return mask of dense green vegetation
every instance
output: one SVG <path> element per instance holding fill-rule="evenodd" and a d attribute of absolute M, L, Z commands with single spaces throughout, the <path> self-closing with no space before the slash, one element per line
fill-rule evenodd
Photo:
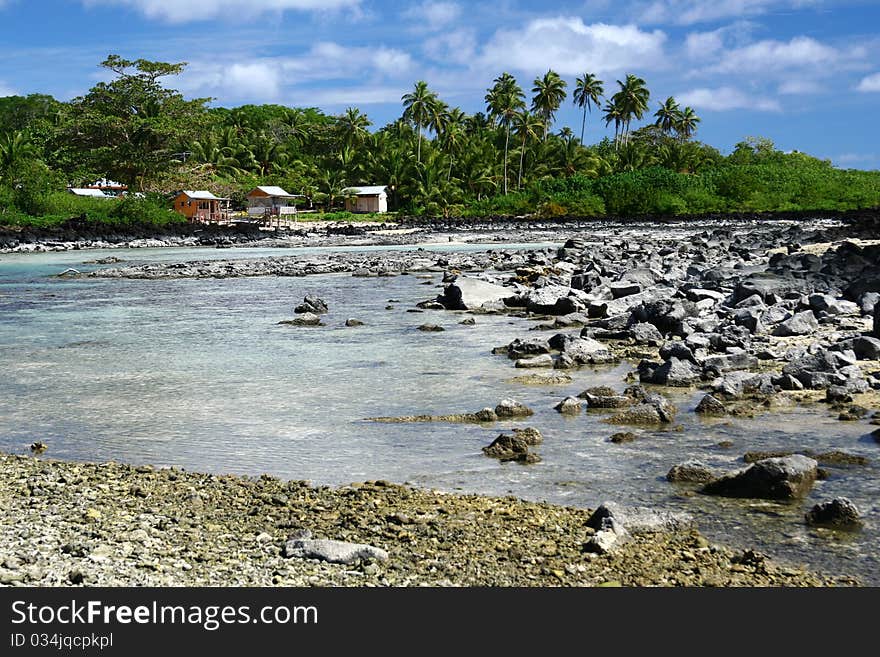
<path fill-rule="evenodd" d="M 347 185 L 389 184 L 391 209 L 409 214 L 477 216 L 482 215 L 594 216 L 660 214 L 671 215 L 740 211 L 845 210 L 880 206 L 880 172 L 835 169 L 830 163 L 799 153 L 782 153 L 767 139 L 747 138 L 728 156 L 694 138 L 701 120 L 691 107 L 682 107 L 670 96 L 650 116 L 650 93 L 644 80 L 631 74 L 615 82 L 614 93 L 606 97 L 605 83 L 589 72 L 576 79 L 570 101 L 583 110 L 579 138 L 567 126 L 553 133 L 554 117 L 567 98 L 568 83 L 552 70 L 533 80 L 531 103 L 515 78 L 507 72 L 498 76 L 485 94 L 486 112 L 469 115 L 446 104 L 421 80 L 402 99 L 401 118 L 375 131 L 367 115 L 353 107 L 334 117 L 314 108 L 291 108 L 272 104 L 210 109 L 207 99 L 186 99 L 168 84 L 186 65 L 124 59 L 113 54 L 101 65 L 115 77 L 67 103 L 44 95 L 0 97 L 0 224 L 50 225 L 72 218 L 111 224 L 180 222 L 181 218 L 168 209 L 169 193 L 181 189 L 207 189 L 243 205 L 245 192 L 259 184 L 278 185 L 305 196 L 335 219 Z M 64 192 L 67 186 L 82 186 L 103 177 L 119 180 L 144 196 L 113 200 L 78 198 Z M 615 137 L 587 146 L 596 109 L 606 126 L 615 126 Z M 639 129 L 633 122 L 649 121 Z"/>

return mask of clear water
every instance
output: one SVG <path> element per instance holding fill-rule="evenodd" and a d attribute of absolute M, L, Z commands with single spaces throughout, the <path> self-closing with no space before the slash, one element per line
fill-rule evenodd
<path fill-rule="evenodd" d="M 878 536 L 880 452 L 865 423 L 842 423 L 820 406 L 767 415 L 753 420 L 703 421 L 690 412 L 700 397 L 695 391 L 678 393 L 682 431 L 651 431 L 634 443 L 613 446 L 606 439 L 619 428 L 603 423 L 601 413 L 564 418 L 552 409 L 556 401 L 594 385 L 621 386 L 631 364 L 575 370 L 572 385 L 533 388 L 510 381 L 520 373 L 507 358 L 490 355 L 492 347 L 529 334 L 530 321 L 508 317 L 478 316 L 474 328 L 458 325 L 464 314 L 432 311 L 409 313 L 415 303 L 438 294 L 440 274 L 363 279 L 345 275 L 160 281 L 53 278 L 67 267 L 90 270 L 83 262 L 112 254 L 131 262 L 311 254 L 328 249 L 192 249 L 118 250 L 0 256 L 0 450 L 24 454 L 35 439 L 47 443 L 50 458 L 112 460 L 244 474 L 264 473 L 332 485 L 379 478 L 442 489 L 518 496 L 576 506 L 595 506 L 606 499 L 693 512 L 706 536 L 732 545 L 755 547 L 782 560 L 834 573 L 857 573 L 865 583 L 880 584 Z M 723 468 L 737 467 L 745 450 L 839 449 L 873 459 L 867 467 L 831 468 L 832 478 L 817 484 L 808 499 L 792 506 L 690 495 L 688 488 L 669 484 L 663 476 L 673 464 L 693 457 Z M 514 425 L 376 424 L 363 419 L 375 415 L 440 414 L 479 410 L 511 395 L 537 411 L 526 423 L 543 431 L 542 463 L 526 467 L 489 460 L 480 450 L 502 431 Z M 865 516 L 866 529 L 849 536 L 808 529 L 802 515 L 814 503 L 840 495 L 853 499 Z M 331 307 L 323 328 L 278 326 L 309 292 L 325 298 Z M 445 333 L 422 333 L 415 328 L 426 321 L 443 325 Z M 366 322 L 366 327 L 344 328 L 349 316 Z M 486 247 L 443 245 L 442 250 L 472 250 Z M 717 447 L 722 440 L 733 441 L 732 449 Z"/>

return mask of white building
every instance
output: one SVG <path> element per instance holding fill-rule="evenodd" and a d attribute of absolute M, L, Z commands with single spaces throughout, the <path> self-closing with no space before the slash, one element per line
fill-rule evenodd
<path fill-rule="evenodd" d="M 387 200 L 387 186 L 381 185 L 377 186 L 348 187 L 342 190 L 342 195 L 345 196 L 345 207 L 347 211 L 359 213 L 384 213 L 388 211 Z"/>

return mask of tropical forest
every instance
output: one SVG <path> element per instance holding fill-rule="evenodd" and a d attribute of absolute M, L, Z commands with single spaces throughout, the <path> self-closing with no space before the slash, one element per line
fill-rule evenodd
<path fill-rule="evenodd" d="M 842 211 L 880 206 L 880 171 L 843 170 L 803 152 L 780 152 L 769 138 L 746 136 L 727 154 L 699 140 L 700 116 L 674 98 L 654 99 L 645 80 L 633 73 L 616 80 L 602 80 L 590 72 L 568 81 L 552 70 L 528 82 L 503 72 L 487 84 L 484 110 L 471 114 L 448 104 L 422 80 L 402 96 L 400 119 L 378 127 L 356 106 L 334 116 L 314 107 L 289 107 L 275 104 L 213 107 L 210 98 L 187 98 L 174 88 L 174 80 L 187 65 L 110 56 L 100 64 L 107 78 L 70 102 L 39 94 L 0 97 L 0 225 L 49 226 L 77 217 L 110 224 L 182 222 L 183 218 L 169 210 L 171 194 L 180 189 L 207 189 L 241 207 L 246 193 L 257 185 L 277 185 L 299 196 L 301 204 L 328 217 L 339 217 L 347 186 L 386 184 L 390 210 L 402 216 L 461 217 L 507 216 L 528 218 L 628 216 L 679 216 L 742 212 Z M 103 178 L 119 181 L 135 192 L 114 201 L 77 197 L 65 192 Z M 554 117 L 565 102 L 581 109 L 581 125 L 558 127 Z"/>

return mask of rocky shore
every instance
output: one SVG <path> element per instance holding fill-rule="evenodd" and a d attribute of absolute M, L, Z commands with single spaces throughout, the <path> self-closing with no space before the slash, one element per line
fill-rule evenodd
<path fill-rule="evenodd" d="M 421 586 L 850 586 L 858 583 L 850 577 L 831 578 L 777 563 L 752 550 L 736 551 L 709 543 L 685 517 L 609 505 L 594 511 L 527 502 L 518 499 L 451 494 L 374 481 L 338 488 L 314 487 L 307 482 L 199 473 L 111 463 L 69 463 L 0 453 L 0 507 L 4 508 L 0 536 L 0 585 L 19 586 Z M 615 549 L 606 553 L 601 544 L 609 526 L 621 537 Z"/>
<path fill-rule="evenodd" d="M 565 224 L 498 233 L 500 241 L 556 241 L 556 248 L 444 253 L 422 249 L 139 264 L 104 262 L 108 267 L 76 276 L 141 279 L 217 278 L 345 273 L 365 277 L 441 272 L 444 289 L 408 310 L 430 314 L 420 330 L 443 331 L 443 323 L 465 323 L 488 313 L 531 319 L 531 330 L 504 345 L 486 345 L 486 352 L 509 360 L 511 377 L 533 383 L 568 380 L 566 371 L 627 360 L 634 368 L 617 386 L 594 387 L 556 400 L 556 410 L 567 415 L 590 412 L 607 422 L 611 450 L 656 431 L 672 431 L 684 413 L 742 420 L 797 404 L 816 405 L 880 439 L 880 226 L 873 215 L 840 220 L 754 222 L 724 219 L 692 224 Z M 338 489 L 316 488 L 302 482 L 225 477 L 111 464 L 87 465 L 2 456 L 0 497 L 9 518 L 0 536 L 0 584 L 377 585 L 815 585 L 852 583 L 775 565 L 759 554 L 711 546 L 688 521 L 655 511 L 605 505 L 595 511 L 495 498 L 455 495 L 374 482 Z M 864 467 L 871 459 L 848 452 L 845 442 L 822 454 L 806 443 L 788 452 L 764 452 L 757 436 L 739 469 L 718 470 L 698 461 L 668 463 L 668 484 L 685 495 L 718 496 L 800 505 L 801 523 L 846 533 L 876 522 L 876 509 L 860 509 L 843 495 L 804 505 L 815 484 L 840 465 Z M 375 422 L 492 423 L 519 403 L 511 398 L 493 409 L 466 408 L 455 414 L 369 418 Z M 485 456 L 529 465 L 542 459 L 532 447 L 541 441 L 513 432 L 484 447 Z M 456 233 L 453 221 L 403 236 L 380 236 L 393 242 L 447 238 L 486 238 L 494 232 Z M 320 331 L 326 306 L 307 305 L 307 297 L 290 331 Z M 697 408 L 676 408 L 670 389 L 700 390 Z"/>

